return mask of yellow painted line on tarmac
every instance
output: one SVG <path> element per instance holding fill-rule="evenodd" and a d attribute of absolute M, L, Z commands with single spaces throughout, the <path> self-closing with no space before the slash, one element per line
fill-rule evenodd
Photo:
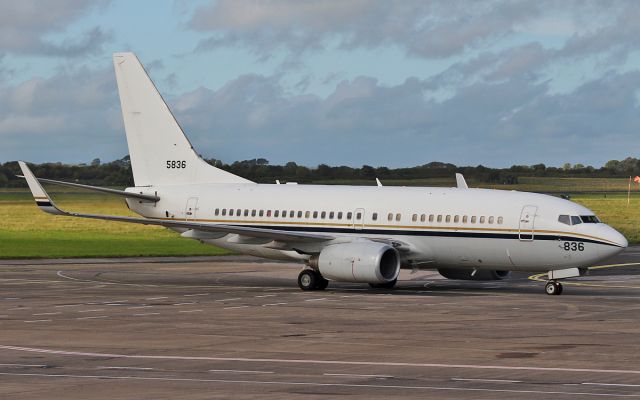
<path fill-rule="evenodd" d="M 592 287 L 618 288 L 629 289 L 640 289 L 640 286 L 622 285 L 599 284 L 597 283 L 571 282 L 571 281 L 562 280 L 562 284 L 577 286 Z M 595 270 L 611 268 L 619 267 L 632 266 L 640 266 L 640 261 L 635 263 L 631 263 L 613 264 L 597 266 L 589 267 L 588 270 Z M 540 282 L 547 282 L 547 273 L 541 273 L 539 274 L 535 274 L 528 277 L 529 280 Z"/>

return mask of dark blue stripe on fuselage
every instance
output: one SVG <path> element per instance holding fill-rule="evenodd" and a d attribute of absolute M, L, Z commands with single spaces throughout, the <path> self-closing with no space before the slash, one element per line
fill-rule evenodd
<path fill-rule="evenodd" d="M 531 235 L 520 235 L 517 233 L 497 233 L 481 232 L 459 231 L 439 231 L 417 230 L 374 229 L 333 228 L 323 227 L 287 226 L 242 225 L 239 225 L 253 228 L 270 229 L 284 231 L 314 233 L 342 233 L 372 235 L 381 235 L 435 237 L 476 238 L 520 240 L 518 239 L 531 240 Z M 616 247 L 621 247 L 614 244 L 598 240 L 571 236 L 543 234 L 536 234 L 533 240 L 560 241 L 570 241 L 599 244 Z"/>
<path fill-rule="evenodd" d="M 36 201 L 36 203 L 38 206 L 47 207 L 52 207 L 52 205 L 50 201 Z"/>

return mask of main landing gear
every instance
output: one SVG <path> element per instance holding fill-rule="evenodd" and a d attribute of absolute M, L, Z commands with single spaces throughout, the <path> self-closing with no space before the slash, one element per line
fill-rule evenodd
<path fill-rule="evenodd" d="M 559 295 L 563 292 L 563 287 L 561 283 L 553 280 L 546 282 L 545 288 L 545 292 L 549 295 Z"/>
<path fill-rule="evenodd" d="M 323 277 L 320 273 L 314 270 L 310 269 L 305 269 L 300 272 L 298 279 L 298 285 L 302 290 L 306 291 L 319 290 L 323 290 L 327 288 L 329 281 Z"/>

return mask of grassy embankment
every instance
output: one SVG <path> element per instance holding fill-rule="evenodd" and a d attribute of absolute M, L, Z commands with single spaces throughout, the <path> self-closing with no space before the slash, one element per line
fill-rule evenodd
<path fill-rule="evenodd" d="M 27 190 L 0 190 L 0 258 L 38 258 L 145 256 L 197 255 L 211 255 L 226 254 L 226 251 L 191 240 L 182 238 L 177 234 L 163 228 L 103 221 L 51 216 L 38 210 Z M 572 200 L 591 208 L 604 222 L 611 225 L 623 233 L 631 243 L 640 243 L 640 195 L 636 189 L 631 198 L 631 205 L 627 206 L 626 193 L 610 193 L 574 194 Z M 495 187 L 503 189 L 542 191 L 580 191 L 625 190 L 627 180 L 532 178 L 522 178 L 519 185 Z M 81 212 L 126 215 L 131 215 L 121 198 L 84 192 L 79 193 L 56 190 L 52 195 L 58 204 L 66 209 Z M 455 182 L 448 180 L 422 180 L 383 182 L 387 184 L 452 186 Z M 471 186 L 479 186 L 469 182 Z"/>

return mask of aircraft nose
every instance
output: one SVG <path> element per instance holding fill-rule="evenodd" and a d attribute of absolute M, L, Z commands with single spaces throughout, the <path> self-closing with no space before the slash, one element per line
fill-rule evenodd
<path fill-rule="evenodd" d="M 606 239 L 611 242 L 615 243 L 618 249 L 617 248 L 616 254 L 624 249 L 628 247 L 628 241 L 625 236 L 613 228 L 607 225 L 607 230 Z"/>

